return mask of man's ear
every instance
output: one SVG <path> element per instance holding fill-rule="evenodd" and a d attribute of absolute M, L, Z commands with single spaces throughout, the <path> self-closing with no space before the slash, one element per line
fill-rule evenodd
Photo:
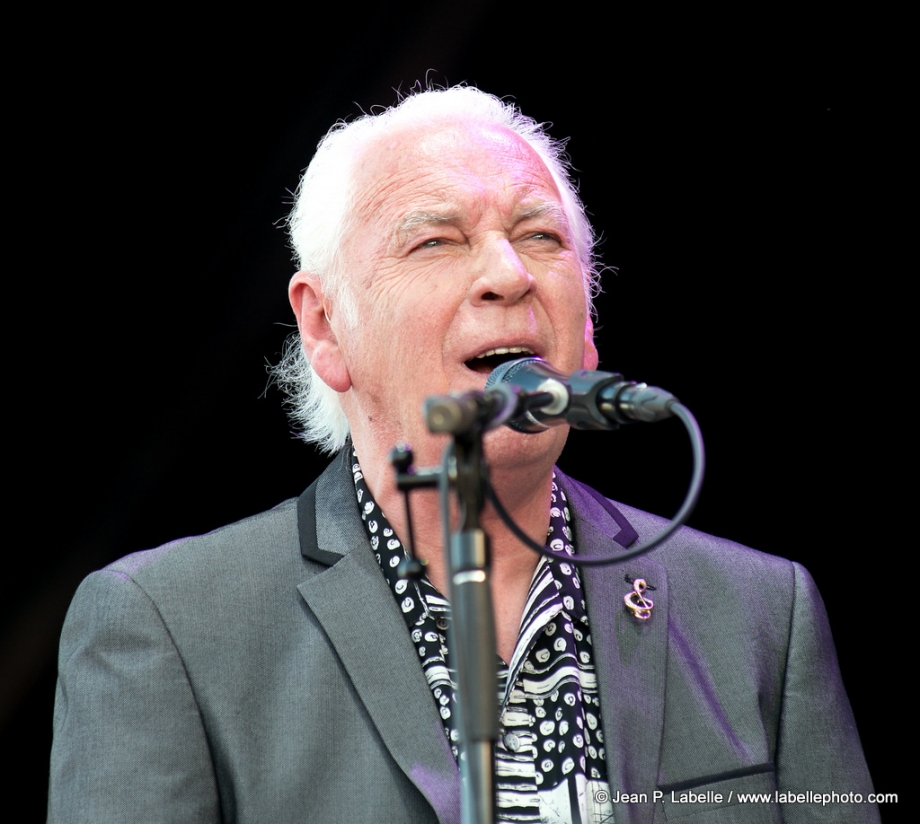
<path fill-rule="evenodd" d="M 292 277 L 289 287 L 289 300 L 297 320 L 300 335 L 307 358 L 316 374 L 331 388 L 338 392 L 346 392 L 351 386 L 351 381 L 338 340 L 330 322 L 331 305 L 325 295 L 319 278 L 304 271 L 299 271 Z"/>
<path fill-rule="evenodd" d="M 585 333 L 583 361 L 583 369 L 594 370 L 598 367 L 599 357 L 598 352 L 594 340 L 594 333 L 593 322 L 589 314 L 586 322 Z"/>

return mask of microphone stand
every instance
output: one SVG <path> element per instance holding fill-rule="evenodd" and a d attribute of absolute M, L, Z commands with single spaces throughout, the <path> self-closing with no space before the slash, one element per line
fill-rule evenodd
<path fill-rule="evenodd" d="M 482 429 L 454 434 L 452 472 L 460 516 L 458 526 L 451 534 L 447 556 L 452 621 L 449 631 L 450 654 L 457 673 L 458 686 L 457 697 L 463 756 L 461 760 L 461 824 L 493 824 L 495 813 L 494 762 L 494 744 L 498 737 L 496 642 L 492 596 L 489 578 L 490 559 L 488 538 L 480 525 L 480 516 L 485 500 L 484 476 L 487 471 L 482 454 Z"/>
<path fill-rule="evenodd" d="M 503 386 L 486 393 L 474 392 L 463 395 L 433 396 L 425 402 L 425 414 L 429 431 L 452 435 L 453 443 L 446 451 L 441 469 L 412 469 L 412 453 L 407 446 L 398 447 L 391 453 L 398 488 L 405 492 L 408 518 L 408 491 L 418 487 L 439 485 L 441 492 L 451 615 L 449 646 L 452 666 L 458 676 L 456 696 L 461 748 L 461 824 L 494 824 L 495 812 L 494 746 L 499 734 L 497 703 L 496 637 L 489 573 L 490 563 L 489 542 L 479 520 L 486 500 L 488 468 L 483 455 L 483 436 L 486 430 L 503 424 L 524 402 L 520 393 Z M 449 533 L 448 487 L 454 488 L 460 517 L 456 529 Z M 409 560 L 408 574 L 422 574 L 418 561 Z"/>

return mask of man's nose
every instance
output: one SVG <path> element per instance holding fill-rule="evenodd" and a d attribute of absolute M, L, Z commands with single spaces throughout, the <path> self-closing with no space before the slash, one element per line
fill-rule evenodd
<path fill-rule="evenodd" d="M 535 287 L 535 281 L 511 243 L 505 238 L 490 245 L 480 261 L 481 269 L 471 288 L 471 299 L 475 306 L 495 302 L 515 303 L 520 300 Z"/>

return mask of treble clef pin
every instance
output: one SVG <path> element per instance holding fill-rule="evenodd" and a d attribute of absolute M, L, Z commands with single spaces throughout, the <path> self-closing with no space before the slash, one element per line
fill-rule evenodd
<path fill-rule="evenodd" d="M 626 607 L 633 615 L 637 620 L 644 621 L 650 618 L 654 602 L 650 599 L 643 596 L 643 594 L 648 588 L 645 579 L 638 578 L 633 581 L 633 590 L 623 597 L 624 602 Z"/>

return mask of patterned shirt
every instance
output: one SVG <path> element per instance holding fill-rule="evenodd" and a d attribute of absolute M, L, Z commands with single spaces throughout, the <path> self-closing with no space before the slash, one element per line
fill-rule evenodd
<path fill-rule="evenodd" d="M 495 749 L 496 821 L 601 824 L 613 821 L 609 787 L 606 778 L 603 733 L 587 611 L 576 565 L 542 556 L 532 579 L 516 646 L 509 664 L 497 657 L 500 736 Z M 359 507 L 376 557 L 402 611 L 455 757 L 460 761 L 459 730 L 456 721 L 456 674 L 451 665 L 447 639 L 450 604 L 426 577 L 409 581 L 399 578 L 396 569 L 407 552 L 372 496 L 353 452 L 353 473 Z M 556 551 L 575 554 L 566 497 L 553 478 L 547 546 Z"/>

